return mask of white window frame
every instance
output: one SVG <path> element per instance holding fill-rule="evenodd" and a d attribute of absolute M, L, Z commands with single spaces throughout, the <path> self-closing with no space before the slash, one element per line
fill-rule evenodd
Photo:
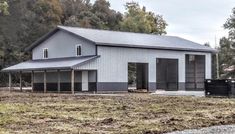
<path fill-rule="evenodd" d="M 43 51 L 43 59 L 48 59 L 49 55 L 48 48 L 44 48 Z M 45 49 L 47 52 L 47 57 L 45 57 Z"/>
<path fill-rule="evenodd" d="M 79 44 L 75 45 L 75 55 L 78 56 L 82 56 L 82 44 Z M 80 47 L 80 55 L 78 55 L 78 50 L 77 52 L 78 49 L 76 48 Z"/>

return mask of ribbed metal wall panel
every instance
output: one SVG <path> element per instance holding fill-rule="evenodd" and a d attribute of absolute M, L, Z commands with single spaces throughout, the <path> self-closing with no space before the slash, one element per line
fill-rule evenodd
<path fill-rule="evenodd" d="M 64 31 L 59 31 L 53 35 L 49 38 L 43 42 L 38 46 L 35 48 L 33 50 L 32 54 L 33 60 L 38 59 L 43 59 L 43 50 L 44 48 L 48 48 L 48 58 L 58 58 L 71 57 L 75 57 L 76 55 L 76 50 L 75 48 L 77 44 L 82 45 L 82 51 L 81 49 L 82 55 L 95 55 L 96 53 L 96 49 L 95 44 L 93 44 L 83 39 Z"/>
<path fill-rule="evenodd" d="M 156 82 L 156 58 L 178 59 L 179 63 L 179 82 L 185 82 L 185 55 L 187 54 L 204 55 L 206 56 L 206 78 L 210 78 L 211 76 L 211 53 L 193 52 L 178 51 L 162 50 L 146 49 L 130 48 L 114 47 L 110 47 L 98 46 L 97 49 L 98 55 L 102 56 L 101 57 L 89 63 L 83 65 L 75 69 L 84 70 L 97 70 L 98 80 L 98 82 L 128 82 L 128 62 L 144 63 L 148 63 L 149 65 L 149 82 Z"/>

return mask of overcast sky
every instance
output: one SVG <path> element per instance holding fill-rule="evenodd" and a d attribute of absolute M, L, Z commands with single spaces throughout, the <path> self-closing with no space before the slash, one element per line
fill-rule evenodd
<path fill-rule="evenodd" d="M 169 25 L 167 28 L 167 35 L 173 35 L 182 37 L 202 44 L 209 42 L 214 48 L 215 44 L 215 38 L 217 38 L 217 42 L 218 44 L 220 37 L 227 36 L 227 32 L 222 27 L 231 14 L 232 8 L 235 7 L 235 0 L 133 0 L 137 2 L 142 6 L 145 5 L 148 11 L 152 11 L 158 14 L 162 15 Z M 109 0 L 112 8 L 123 13 L 125 11 L 124 4 L 128 1 L 132 0 Z"/>

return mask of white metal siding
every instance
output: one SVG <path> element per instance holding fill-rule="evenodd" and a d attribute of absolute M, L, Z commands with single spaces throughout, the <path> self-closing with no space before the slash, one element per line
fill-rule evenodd
<path fill-rule="evenodd" d="M 43 50 L 44 48 L 48 48 L 48 58 L 54 58 L 71 57 L 75 57 L 76 55 L 76 48 L 75 50 L 76 45 L 81 44 L 82 46 L 82 51 L 81 49 L 82 55 L 95 55 L 96 53 L 96 49 L 95 45 L 83 39 L 64 31 L 59 31 L 57 32 L 45 41 L 40 44 L 40 45 L 33 49 L 32 54 L 33 59 L 43 59 Z"/>
<path fill-rule="evenodd" d="M 88 91 L 88 71 L 82 71 L 82 91 Z"/>
<path fill-rule="evenodd" d="M 205 78 L 207 79 L 211 79 L 212 77 L 212 54 L 211 53 L 207 53 L 206 56 L 206 74 Z"/>
<path fill-rule="evenodd" d="M 149 64 L 149 82 L 156 82 L 156 58 L 163 58 L 178 59 L 179 61 L 179 82 L 185 82 L 185 55 L 187 54 L 204 55 L 206 56 L 206 78 L 211 78 L 211 53 L 191 52 L 178 51 L 160 50 L 144 49 L 130 48 L 112 47 L 108 47 L 98 46 L 98 53 L 101 57 L 91 62 L 77 68 L 77 69 L 92 70 L 97 70 L 98 72 L 98 82 L 127 82 L 128 80 L 128 62 L 132 62 L 147 63 Z"/>

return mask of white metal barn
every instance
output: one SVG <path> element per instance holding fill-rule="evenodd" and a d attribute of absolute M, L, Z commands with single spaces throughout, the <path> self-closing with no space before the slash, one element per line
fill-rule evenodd
<path fill-rule="evenodd" d="M 9 73 L 9 82 L 11 87 L 11 73 L 17 72 L 24 73 L 32 73 L 32 85 L 33 91 L 42 91 L 46 92 L 51 91 L 71 91 L 72 93 L 84 91 L 107 92 L 127 92 L 128 88 L 131 83 L 127 76 L 135 74 L 134 85 L 136 89 L 146 89 L 151 92 L 158 89 L 171 90 L 204 90 L 204 79 L 211 79 L 211 70 L 212 62 L 211 58 L 215 50 L 209 47 L 198 44 L 178 37 L 170 36 L 161 36 L 150 34 L 146 34 L 89 29 L 59 26 L 56 29 L 44 36 L 30 46 L 27 50 L 32 52 L 32 60 L 28 61 L 4 69 L 1 71 Z M 130 74 L 128 67 L 134 67 L 135 73 Z"/>

